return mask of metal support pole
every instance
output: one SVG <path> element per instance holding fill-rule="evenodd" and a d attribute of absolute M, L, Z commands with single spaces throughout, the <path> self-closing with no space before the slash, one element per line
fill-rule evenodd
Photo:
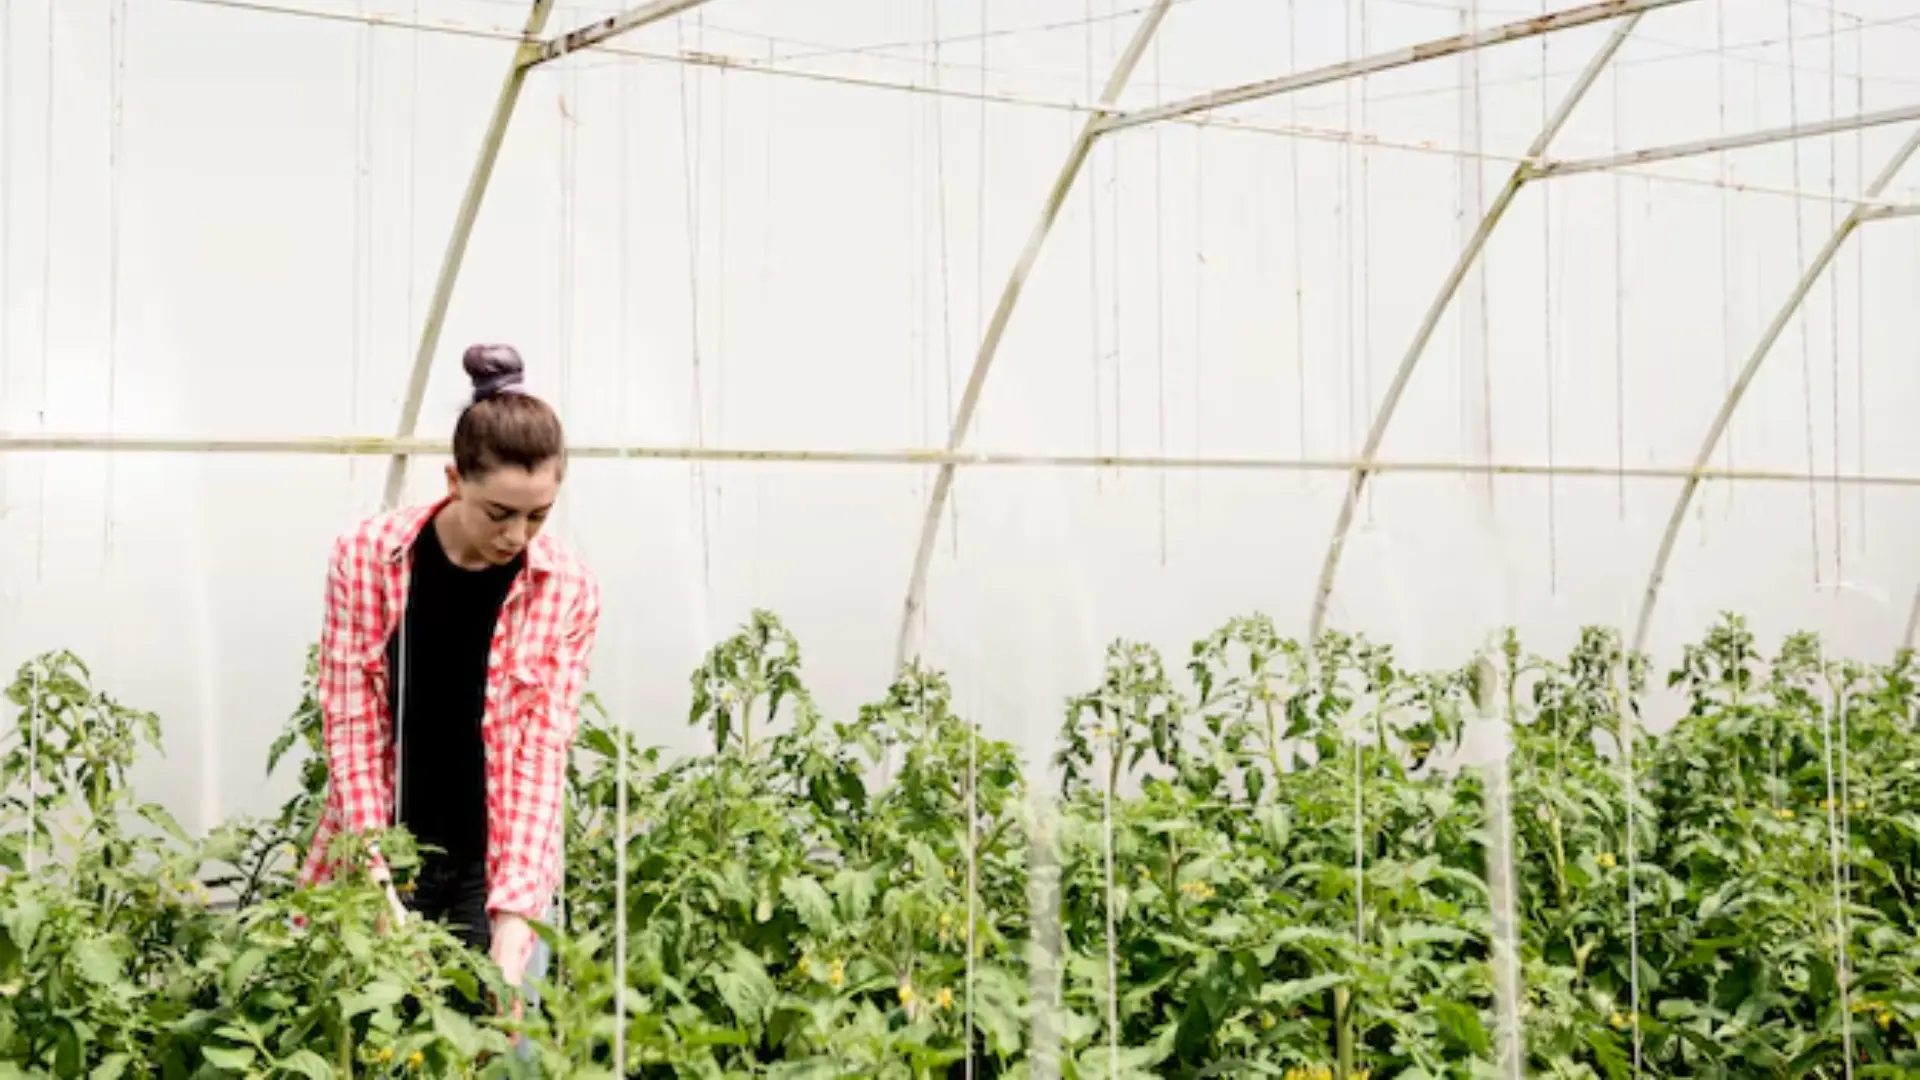
<path fill-rule="evenodd" d="M 1778 127 L 1739 135 L 1723 136 L 1593 158 L 1543 162 L 1531 170 L 1532 178 L 1539 179 L 1617 169 L 1621 167 L 1673 160 L 1894 124 L 1920 119 L 1920 104 L 1809 123 Z"/>
<path fill-rule="evenodd" d="M 1695 466 L 1703 465 L 1711 459 L 1736 409 L 1761 366 L 1841 247 L 1871 212 L 1864 206 L 1856 206 L 1840 223 L 1775 314 L 1728 391 L 1696 455 Z M 1642 652 L 1664 575 L 1693 496 L 1701 481 L 1692 475 L 1684 481 L 1673 508 L 1648 577 L 1630 650 Z M 1881 170 L 1866 194 L 1877 198 L 1920 147 L 1920 130 L 1915 131 Z"/>
<path fill-rule="evenodd" d="M 568 54 L 592 48 L 629 32 L 674 16 L 705 4 L 709 0 L 653 0 L 653 2 L 598 21 L 541 43 L 534 55 L 523 62 L 523 68 L 529 68 L 550 62 Z"/>
<path fill-rule="evenodd" d="M 1310 87 L 1369 75 L 1446 56 L 1652 11 L 1694 0 L 1607 0 L 1461 35 L 1438 39 L 1309 71 L 1278 77 L 1114 116 L 1100 123 L 1100 134 L 1220 109 Z"/>
<path fill-rule="evenodd" d="M 415 433 L 433 362 L 464 256 L 528 70 L 527 59 L 541 47 L 535 40 L 544 28 L 555 0 L 534 0 L 525 24 L 525 41 L 519 45 L 503 83 L 458 211 L 423 327 L 398 425 L 397 438 L 405 440 Z M 405 451 L 396 451 L 389 464 L 384 493 L 384 506 L 396 507 L 404 486 L 408 457 Z"/>
<path fill-rule="evenodd" d="M 1316 640 L 1322 630 L 1342 551 L 1375 457 L 1401 397 L 1430 340 L 1472 266 L 1531 174 L 1529 164 L 1517 166 L 1496 198 L 1434 298 L 1384 396 L 1350 477 L 1347 491 L 1323 563 L 1310 614 L 1308 640 Z M 1644 10 L 1636 10 L 1612 32 L 1533 140 L 1525 157 L 1538 160 L 1644 16 Z"/>
<path fill-rule="evenodd" d="M 1143 18 L 1109 76 L 1100 98 L 1100 111 L 1090 116 L 1071 146 L 1020 257 L 1009 276 L 984 334 L 946 443 L 950 452 L 957 449 L 965 438 L 986 379 L 1026 281 L 1100 131 L 1100 122 L 1118 99 L 1170 7 L 1171 0 L 1157 0 Z M 928 502 L 904 605 L 895 658 L 895 670 L 904 667 L 918 647 L 915 638 L 916 617 L 924 601 L 926 581 L 942 515 L 954 480 L 954 465 L 945 463 L 940 469 Z"/>

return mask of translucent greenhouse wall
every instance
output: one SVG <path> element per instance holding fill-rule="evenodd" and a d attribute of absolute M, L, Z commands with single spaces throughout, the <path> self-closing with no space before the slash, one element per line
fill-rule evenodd
<path fill-rule="evenodd" d="M 881 452 L 942 446 L 986 322 L 1090 102 L 1145 10 L 1116 0 L 1035 3 L 723 0 L 531 74 L 455 291 L 419 434 L 444 438 L 465 392 L 454 356 L 470 340 L 515 341 L 582 446 L 642 452 L 576 460 L 555 529 L 587 555 L 607 593 L 595 688 L 645 742 L 687 748 L 686 672 L 754 607 L 776 610 L 805 644 L 810 679 L 830 713 L 846 713 L 885 689 L 934 468 L 921 463 L 784 461 L 799 450 Z M 142 782 L 193 827 L 276 800 L 260 769 L 318 627 L 322 563 L 331 536 L 381 502 L 382 455 L 198 452 L 206 441 L 392 436 L 439 259 L 524 8 L 501 0 L 12 0 L 5 10 L 0 459 L 0 666 L 56 646 L 77 650 L 115 694 L 168 717 L 168 756 Z M 1257 610 L 1304 634 L 1353 459 L 1447 270 L 1527 145 L 1617 24 L 1604 22 L 1103 137 L 1067 199 L 1009 324 L 966 449 L 1124 461 L 963 465 L 933 554 L 921 642 L 987 734 L 1042 751 L 1068 693 L 1092 687 L 1110 639 L 1145 639 L 1175 655 L 1228 617 Z M 1737 373 L 1802 272 L 1914 126 L 1909 122 L 1535 182 L 1523 189 L 1413 370 L 1339 561 L 1327 622 L 1389 643 L 1413 666 L 1457 664 L 1506 624 L 1535 649 L 1564 652 L 1584 624 L 1632 625 L 1682 479 Z M 1710 466 L 1773 475 L 1704 481 L 1686 513 L 1645 644 L 1666 665 L 1725 608 L 1746 614 L 1763 641 L 1813 628 L 1838 652 L 1878 660 L 1902 643 L 1915 573 L 1920 224 L 1896 217 L 1861 226 L 1764 360 Z M 1898 0 L 1820 5 L 1703 0 L 1651 12 L 1577 107 L 1548 156 L 1583 158 L 1912 105 L 1920 25 Z M 1448 4 L 1176 0 L 1119 104 L 1129 109 L 1458 34 L 1468 20 Z M 30 450 L 26 440 L 62 436 L 172 441 L 173 451 Z M 422 455 L 408 474 L 409 501 L 438 492 L 442 458 Z M 672 447 L 768 452 L 766 461 L 672 461 Z M 1920 203 L 1918 164 L 1873 205 Z M 1480 27 L 1540 13 L 1522 3 L 1477 6 Z M 561 3 L 555 32 L 613 12 Z M 1447 463 L 1528 467 L 1530 474 L 1473 473 Z"/>

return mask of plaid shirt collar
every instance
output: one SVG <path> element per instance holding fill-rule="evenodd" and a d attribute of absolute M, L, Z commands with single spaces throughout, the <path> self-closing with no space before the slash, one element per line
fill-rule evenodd
<path fill-rule="evenodd" d="M 448 495 L 435 502 L 401 511 L 396 516 L 397 527 L 388 533 L 385 546 L 379 554 L 390 565 L 402 563 L 408 556 L 421 531 L 453 500 Z M 549 537 L 537 535 L 526 549 L 526 569 L 531 575 L 545 576 L 555 570 L 555 551 Z"/>

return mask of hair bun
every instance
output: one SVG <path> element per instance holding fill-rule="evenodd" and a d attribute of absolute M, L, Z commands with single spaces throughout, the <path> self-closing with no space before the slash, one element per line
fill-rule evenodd
<path fill-rule="evenodd" d="M 524 364 L 518 351 L 512 345 L 494 344 L 478 344 L 469 347 L 463 357 L 463 366 L 473 384 L 473 401 L 477 403 L 503 393 L 519 393 L 524 382 Z"/>

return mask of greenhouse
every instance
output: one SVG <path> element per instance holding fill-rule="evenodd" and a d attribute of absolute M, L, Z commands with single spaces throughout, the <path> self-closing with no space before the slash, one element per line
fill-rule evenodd
<path fill-rule="evenodd" d="M 1920 407 L 1920 12 L 1895 0 L 0 0 L 0 1046 L 4 1077 L 1152 1078 L 1905 1077 L 1920 1071 Z M 472 799 L 476 924 L 433 915 L 448 861 L 419 807 Z M 478 637 L 427 620 L 430 548 L 457 582 L 500 581 Z M 526 457 L 474 434 L 482 406 L 563 419 L 565 442 Z M 510 536 L 488 575 L 460 575 L 459 537 Z M 473 677 L 406 688 L 424 654 L 451 666 L 462 640 Z M 543 492 L 537 510 L 473 494 L 498 475 Z M 461 739 L 407 717 L 473 725 Z"/>

